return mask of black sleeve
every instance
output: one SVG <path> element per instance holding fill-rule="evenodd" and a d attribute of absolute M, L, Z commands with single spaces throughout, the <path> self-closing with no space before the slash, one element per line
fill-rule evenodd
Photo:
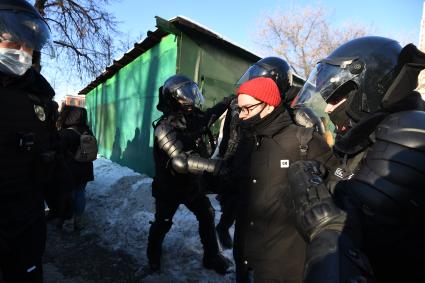
<path fill-rule="evenodd" d="M 154 133 L 156 146 L 165 153 L 170 159 L 170 163 L 173 170 L 178 173 L 183 174 L 191 173 L 192 174 L 199 175 L 208 172 L 216 175 L 220 173 L 221 165 L 221 161 L 219 160 L 208 159 L 200 157 L 195 153 L 184 152 L 183 144 L 178 138 L 174 128 L 163 120 L 155 129 Z"/>
<path fill-rule="evenodd" d="M 309 144 L 309 149 L 307 155 L 307 160 L 315 160 L 325 164 L 332 154 L 332 150 L 331 149 L 322 136 L 316 132 L 313 132 L 313 137 Z"/>
<path fill-rule="evenodd" d="M 232 96 L 228 96 L 230 97 L 226 97 L 221 101 L 212 107 L 205 110 L 205 121 L 206 125 L 214 123 L 228 108 L 233 98 Z"/>

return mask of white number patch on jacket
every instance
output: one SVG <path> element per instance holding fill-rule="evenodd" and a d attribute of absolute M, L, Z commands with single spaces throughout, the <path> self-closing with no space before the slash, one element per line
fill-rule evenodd
<path fill-rule="evenodd" d="M 283 168 L 289 168 L 289 160 L 280 160 L 280 167 Z"/>

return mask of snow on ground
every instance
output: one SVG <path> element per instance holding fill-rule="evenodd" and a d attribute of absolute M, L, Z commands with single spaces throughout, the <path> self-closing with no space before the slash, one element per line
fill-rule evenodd
<path fill-rule="evenodd" d="M 146 254 L 147 239 L 150 226 L 149 222 L 154 220 L 154 200 L 151 195 L 151 187 L 152 179 L 103 158 L 100 158 L 94 162 L 95 180 L 87 185 L 86 229 L 85 233 L 95 233 L 101 237 L 103 245 L 115 250 L 120 249 L 135 257 L 140 266 L 139 272 L 145 273 L 148 269 Z M 202 267 L 202 248 L 198 233 L 198 226 L 195 216 L 182 204 L 173 218 L 173 225 L 164 242 L 160 274 L 151 274 L 144 278 L 143 282 L 151 283 L 156 282 L 234 282 L 234 265 L 226 276 L 219 275 Z M 213 196 L 209 197 L 216 211 L 216 224 L 220 215 L 219 205 Z M 229 259 L 233 259 L 231 250 L 225 250 L 224 253 Z"/>

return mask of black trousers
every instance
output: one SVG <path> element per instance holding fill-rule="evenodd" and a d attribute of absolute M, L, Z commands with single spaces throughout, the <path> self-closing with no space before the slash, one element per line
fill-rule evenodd
<path fill-rule="evenodd" d="M 224 193 L 219 196 L 219 200 L 222 212 L 219 223 L 219 225 L 228 230 L 234 223 L 236 218 L 237 207 L 238 201 L 238 194 Z"/>
<path fill-rule="evenodd" d="M 208 198 L 202 194 L 199 195 L 189 200 L 170 200 L 156 199 L 156 207 L 155 220 L 152 224 L 149 232 L 148 243 L 148 256 L 149 260 L 159 260 L 162 243 L 166 234 L 172 226 L 172 219 L 180 204 L 184 204 L 196 217 L 199 223 L 199 234 L 204 250 L 204 256 L 215 256 L 219 251 L 217 239 L 215 232 L 214 219 L 214 210 Z"/>
<path fill-rule="evenodd" d="M 46 234 L 46 227 L 44 218 L 41 218 L 17 236 L 12 238 L 0 237 L 0 275 L 2 275 L 5 282 L 10 283 L 43 283 L 42 256 L 45 250 Z"/>

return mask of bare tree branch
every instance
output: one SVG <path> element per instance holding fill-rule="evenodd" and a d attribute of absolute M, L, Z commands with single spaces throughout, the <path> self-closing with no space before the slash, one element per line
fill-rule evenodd
<path fill-rule="evenodd" d="M 258 28 L 255 42 L 266 52 L 271 55 L 277 55 L 282 57 L 302 76 L 307 77 L 316 63 L 330 53 L 337 47 L 343 43 L 351 39 L 363 36 L 372 31 L 372 28 L 357 25 L 346 25 L 339 28 L 331 27 L 326 13 L 327 9 L 318 4 L 313 6 L 304 6 L 292 7 L 284 11 L 279 9 L 264 16 Z"/>
<path fill-rule="evenodd" d="M 105 7 L 109 6 L 110 0 L 35 0 L 34 5 L 45 18 L 49 24 L 52 31 L 54 47 L 58 56 L 57 55 L 58 68 L 62 68 L 62 64 L 66 64 L 66 66 L 73 75 L 77 74 L 80 80 L 84 83 L 89 81 L 96 76 L 110 64 L 117 50 L 114 44 L 113 38 L 116 38 L 119 33 L 117 29 L 118 22 L 112 14 L 108 13 Z"/>

